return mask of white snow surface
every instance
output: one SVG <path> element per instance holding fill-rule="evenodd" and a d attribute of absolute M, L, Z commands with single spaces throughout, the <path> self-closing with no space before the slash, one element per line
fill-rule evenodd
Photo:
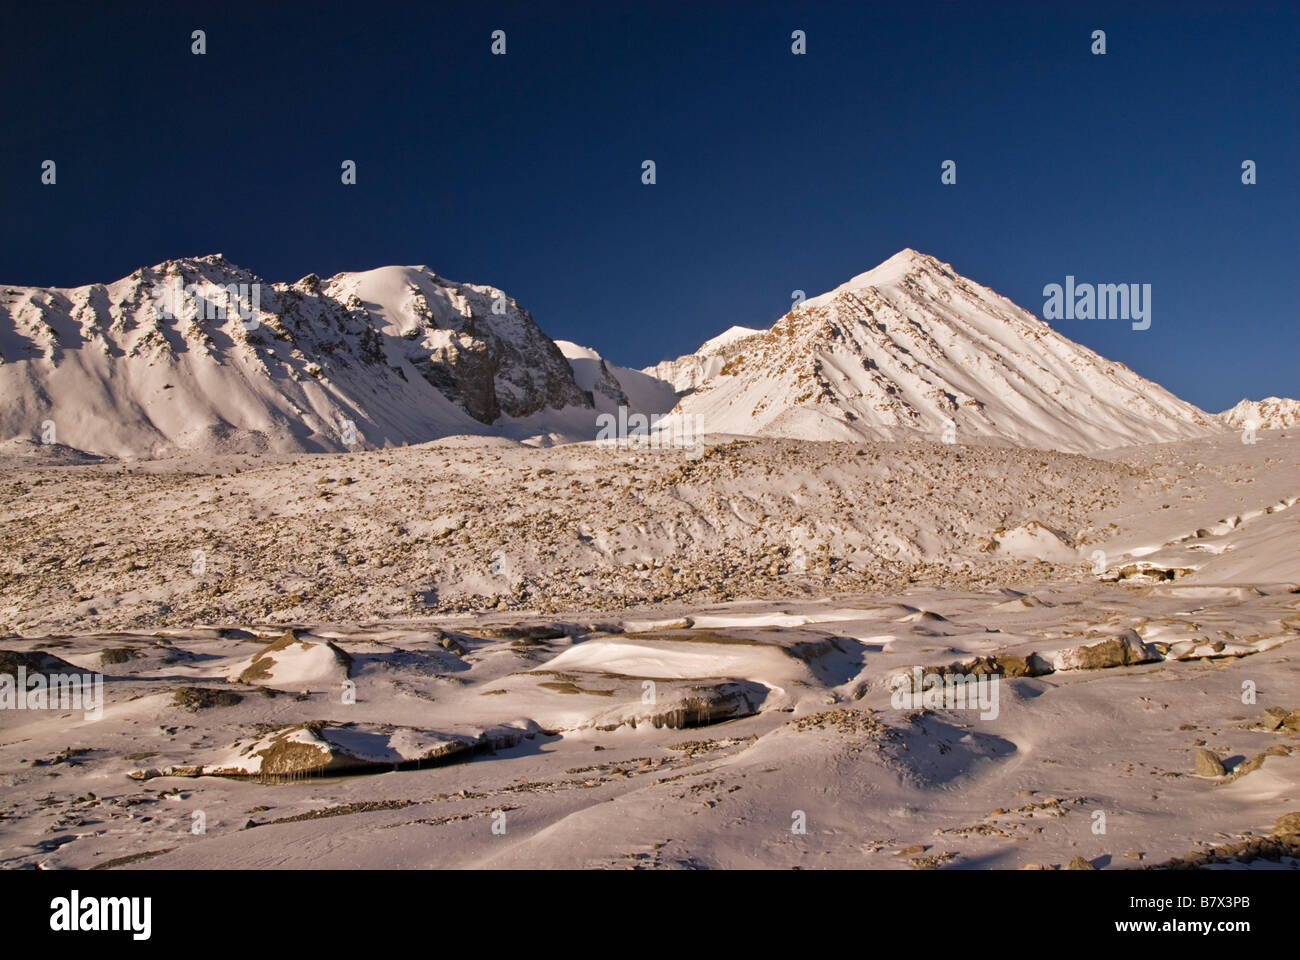
<path fill-rule="evenodd" d="M 124 464 L 11 456 L 0 493 L 0 657 L 40 659 L 39 650 L 104 677 L 102 717 L 67 709 L 0 710 L 1 868 L 652 867 L 959 869 L 1063 868 L 1077 856 L 1104 870 L 1140 867 L 1259 841 L 1296 805 L 1300 769 L 1299 437 L 1271 430 L 1249 445 L 1227 430 L 1206 438 L 1109 450 L 1104 457 L 957 444 L 839 444 L 759 438 L 710 446 L 702 458 L 574 445 L 544 448 L 479 437 L 344 455 Z M 972 674 L 998 666 L 996 709 L 894 702 L 892 679 L 926 669 Z M 1222 758 L 1226 776 L 1197 775 L 1201 747 Z M 1248 858 L 1254 868 L 1300 867 L 1297 857 Z M 195 544 L 208 553 L 205 573 L 189 567 Z M 791 833 L 792 811 L 806 814 L 807 832 Z M 1108 832 L 1093 832 L 1095 810 L 1107 812 Z M 191 832 L 194 810 L 206 813 L 206 832 Z M 261 654 L 276 661 L 246 675 Z"/>

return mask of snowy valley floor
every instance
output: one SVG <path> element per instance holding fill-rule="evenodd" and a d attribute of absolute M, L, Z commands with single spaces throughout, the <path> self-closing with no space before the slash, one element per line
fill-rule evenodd
<path fill-rule="evenodd" d="M 0 674 L 104 676 L 102 716 L 80 709 L 0 710 L 0 867 L 844 867 L 895 868 L 1145 867 L 1181 860 L 1300 866 L 1300 788 L 1300 438 L 1273 432 L 1252 446 L 1227 438 L 1124 450 L 1093 458 L 987 447 L 740 440 L 711 444 L 704 456 L 461 440 L 339 456 L 191 463 L 52 463 L 39 450 L 9 459 L 0 495 Z M 914 671 L 986 676 L 984 709 L 900 701 L 895 678 Z"/>

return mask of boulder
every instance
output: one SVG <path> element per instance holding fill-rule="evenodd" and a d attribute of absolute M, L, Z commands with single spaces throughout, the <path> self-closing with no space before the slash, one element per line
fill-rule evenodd
<path fill-rule="evenodd" d="M 298 691 L 314 688 L 318 689 L 337 688 L 349 677 L 352 659 L 349 655 L 328 641 L 300 639 L 290 630 L 249 658 L 238 662 L 227 676 L 230 681 L 264 686 L 284 690 Z"/>
<path fill-rule="evenodd" d="M 1205 777 L 1220 777 L 1225 775 L 1226 771 L 1219 757 L 1211 751 L 1205 748 L 1199 748 L 1196 752 L 1194 760 L 1194 770 L 1197 775 Z"/>
<path fill-rule="evenodd" d="M 202 766 L 201 773 L 206 776 L 298 777 L 317 774 L 362 771 L 437 760 L 472 750 L 477 742 L 470 738 L 407 727 L 362 723 L 337 723 L 317 721 L 282 727 L 261 735 L 241 739 L 235 742 L 222 757 Z"/>
<path fill-rule="evenodd" d="M 1278 819 L 1272 832 L 1272 836 L 1291 836 L 1300 837 L 1300 811 L 1294 811 L 1283 815 Z"/>
<path fill-rule="evenodd" d="M 1118 637 L 1108 639 L 1092 644 L 1086 644 L 1058 651 L 1053 655 L 1053 666 L 1057 670 L 1103 669 L 1157 661 L 1163 659 L 1154 648 L 1143 641 L 1136 631 L 1128 630 Z"/>
<path fill-rule="evenodd" d="M 0 674 L 16 676 L 21 666 L 28 675 L 39 674 L 47 675 L 52 674 L 74 673 L 81 674 L 87 672 L 45 651 L 18 651 L 0 650 Z"/>

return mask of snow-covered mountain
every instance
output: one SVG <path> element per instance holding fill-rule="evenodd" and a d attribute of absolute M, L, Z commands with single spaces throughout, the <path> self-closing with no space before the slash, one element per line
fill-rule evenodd
<path fill-rule="evenodd" d="M 935 258 L 907 248 L 880 265 L 825 294 L 803 301 L 766 331 L 734 327 L 690 355 L 643 370 L 668 381 L 682 394 L 674 413 L 701 416 L 705 432 L 844 440 L 925 438 L 991 442 L 1081 452 L 1139 443 L 1178 440 L 1224 429 L 1218 420 L 1127 368 L 1067 339 L 1042 321 L 991 290 L 965 278 Z"/>
<path fill-rule="evenodd" d="M 604 412 L 616 411 L 620 405 L 635 413 L 652 414 L 666 413 L 677 403 L 678 389 L 664 379 L 647 372 L 612 364 L 593 349 L 560 339 L 556 344 L 567 359 L 573 369 L 575 379 L 581 389 L 591 392 L 597 410 Z"/>
<path fill-rule="evenodd" d="M 595 350 L 564 340 L 556 340 L 556 344 L 571 366 L 574 378 L 580 389 L 590 392 L 597 410 L 605 411 L 628 405 L 629 401 L 610 365 Z"/>
<path fill-rule="evenodd" d="M 734 325 L 692 354 L 639 371 L 610 363 L 588 347 L 550 340 L 518 304 L 495 287 L 447 281 L 425 267 L 392 267 L 273 285 L 217 255 L 144 267 L 121 281 L 70 288 L 0 287 L 0 442 L 42 440 L 44 450 L 67 449 L 117 456 L 163 456 L 185 451 L 328 451 L 421 442 L 452 434 L 493 434 L 539 442 L 594 438 L 601 412 L 676 413 L 704 432 L 848 440 L 925 438 L 993 442 L 1082 452 L 1135 443 L 1174 440 L 1226 429 L 1225 424 L 1128 369 L 1068 340 L 1011 302 L 926 255 L 908 249 L 834 290 L 799 305 L 767 331 Z"/>
<path fill-rule="evenodd" d="M 732 326 L 721 334 L 707 341 L 694 353 L 645 368 L 643 372 L 672 385 L 675 391 L 682 393 L 693 390 L 720 373 L 724 364 L 721 351 L 733 342 L 763 333 L 760 329 L 741 326 Z"/>
<path fill-rule="evenodd" d="M 0 287 L 0 440 L 31 436 L 99 454 L 154 457 L 184 450 L 336 450 L 420 442 L 455 433 L 499 433 L 520 438 L 544 432 L 590 432 L 595 410 L 560 351 L 516 302 L 494 287 L 449 282 L 424 267 L 386 267 L 322 280 L 313 274 L 291 284 L 268 284 L 218 255 L 163 262 L 115 282 L 71 288 Z"/>
<path fill-rule="evenodd" d="M 1221 420 L 1232 427 L 1243 427 L 1250 423 L 1256 429 L 1276 429 L 1293 427 L 1300 423 L 1300 400 L 1286 398 L 1268 397 L 1258 401 L 1251 401 L 1245 398 L 1233 407 L 1217 415 Z"/>

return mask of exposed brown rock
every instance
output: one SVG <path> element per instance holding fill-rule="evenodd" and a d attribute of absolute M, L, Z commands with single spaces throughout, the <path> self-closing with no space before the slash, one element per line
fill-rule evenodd
<path fill-rule="evenodd" d="M 1198 748 L 1194 756 L 1194 770 L 1197 775 L 1205 777 L 1220 777 L 1225 775 L 1226 771 L 1219 757 L 1207 748 Z"/>

